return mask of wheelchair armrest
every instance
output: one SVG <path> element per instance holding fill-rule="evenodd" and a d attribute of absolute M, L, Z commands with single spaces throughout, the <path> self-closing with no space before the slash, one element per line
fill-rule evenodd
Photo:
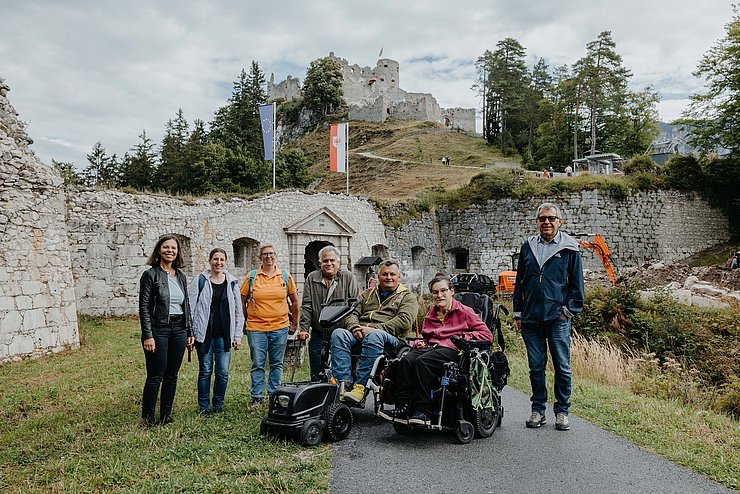
<path fill-rule="evenodd" d="M 492 342 L 485 340 L 469 340 L 456 336 L 452 336 L 451 340 L 459 350 L 469 350 L 474 348 L 483 349 L 492 349 Z"/>

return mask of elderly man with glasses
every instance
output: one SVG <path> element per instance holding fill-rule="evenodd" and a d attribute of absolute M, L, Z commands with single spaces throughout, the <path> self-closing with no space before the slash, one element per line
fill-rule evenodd
<path fill-rule="evenodd" d="M 329 343 L 328 336 L 320 326 L 320 315 L 323 305 L 334 299 L 346 300 L 357 297 L 360 292 L 360 287 L 351 271 L 341 269 L 341 251 L 334 246 L 328 245 L 319 250 L 320 270 L 312 271 L 306 278 L 303 290 L 301 312 L 299 339 L 308 339 L 310 334 L 309 349 L 310 371 L 312 381 L 320 381 L 327 366 L 328 348 Z"/>
<path fill-rule="evenodd" d="M 555 376 L 554 385 L 555 402 L 553 408 L 556 420 L 555 425 L 556 430 L 568 430 L 570 426 L 568 415 L 572 387 L 570 361 L 570 333 L 572 316 L 583 309 L 584 297 L 584 287 L 582 265 L 578 242 L 563 232 L 558 231 L 562 223 L 562 214 L 556 205 L 544 202 L 537 210 L 535 221 L 539 233 L 529 238 L 521 247 L 513 297 L 515 328 L 522 335 L 527 351 L 532 391 L 531 402 L 531 416 L 526 422 L 527 428 L 538 428 L 546 423 L 546 412 L 547 393 L 545 373 L 548 347 L 552 358 Z"/>

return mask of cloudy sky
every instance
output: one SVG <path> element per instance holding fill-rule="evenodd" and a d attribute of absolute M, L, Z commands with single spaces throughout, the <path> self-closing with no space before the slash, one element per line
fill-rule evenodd
<path fill-rule="evenodd" d="M 649 83 L 661 93 L 660 115 L 665 122 L 677 117 L 686 103 L 687 96 L 700 90 L 703 82 L 691 76 L 701 56 L 724 34 L 724 27 L 733 13 L 729 2 L 714 0 L 455 0 L 380 0 L 364 1 L 298 0 L 270 1 L 240 0 L 116 0 L 0 0 L 0 75 L 12 89 L 8 96 L 35 141 L 32 148 L 43 161 L 72 161 L 81 169 L 94 143 L 100 140 L 108 153 L 121 155 L 136 143 L 142 130 L 159 143 L 166 123 L 181 108 L 189 122 L 197 118 L 209 123 L 215 110 L 224 104 L 241 69 L 256 60 L 268 76 L 273 72 L 277 82 L 291 74 L 303 80 L 308 62 L 332 52 L 354 64 L 374 66 L 382 46 L 384 57 L 400 61 L 400 86 L 408 91 L 433 93 L 442 107 L 480 107 L 479 97 L 470 88 L 475 78 L 474 61 L 506 36 L 516 38 L 526 49 L 530 66 L 541 56 L 553 67 L 573 63 L 585 54 L 585 44 L 610 29 L 625 66 L 633 72 L 632 89 L 640 89 Z"/>

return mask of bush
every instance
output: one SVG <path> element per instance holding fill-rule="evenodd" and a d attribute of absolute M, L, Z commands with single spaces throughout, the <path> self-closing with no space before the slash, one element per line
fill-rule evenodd
<path fill-rule="evenodd" d="M 624 171 L 626 175 L 629 175 L 637 173 L 657 173 L 659 169 L 657 163 L 649 157 L 645 155 L 638 155 L 629 160 L 624 166 Z"/>
<path fill-rule="evenodd" d="M 706 178 L 700 165 L 696 157 L 692 155 L 676 155 L 669 160 L 664 169 L 666 175 L 669 183 L 672 187 L 681 190 L 691 190 L 698 191 L 704 186 Z"/>

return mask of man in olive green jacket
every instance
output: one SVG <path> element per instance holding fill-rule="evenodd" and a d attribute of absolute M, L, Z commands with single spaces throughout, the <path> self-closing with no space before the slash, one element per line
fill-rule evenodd
<path fill-rule="evenodd" d="M 356 344 L 361 343 L 362 349 L 355 382 L 351 392 L 344 393 L 343 401 L 362 402 L 366 393 L 366 386 L 375 360 L 384 350 L 385 345 L 397 346 L 402 345 L 398 338 L 406 335 L 411 331 L 418 312 L 418 303 L 416 295 L 400 284 L 401 271 L 397 262 L 389 260 L 381 263 L 378 275 L 378 286 L 360 296 L 359 303 L 345 321 L 346 329 L 338 328 L 332 333 L 331 340 L 332 375 L 339 382 L 343 381 L 348 384 L 352 382 L 351 363 L 351 349 Z"/>

